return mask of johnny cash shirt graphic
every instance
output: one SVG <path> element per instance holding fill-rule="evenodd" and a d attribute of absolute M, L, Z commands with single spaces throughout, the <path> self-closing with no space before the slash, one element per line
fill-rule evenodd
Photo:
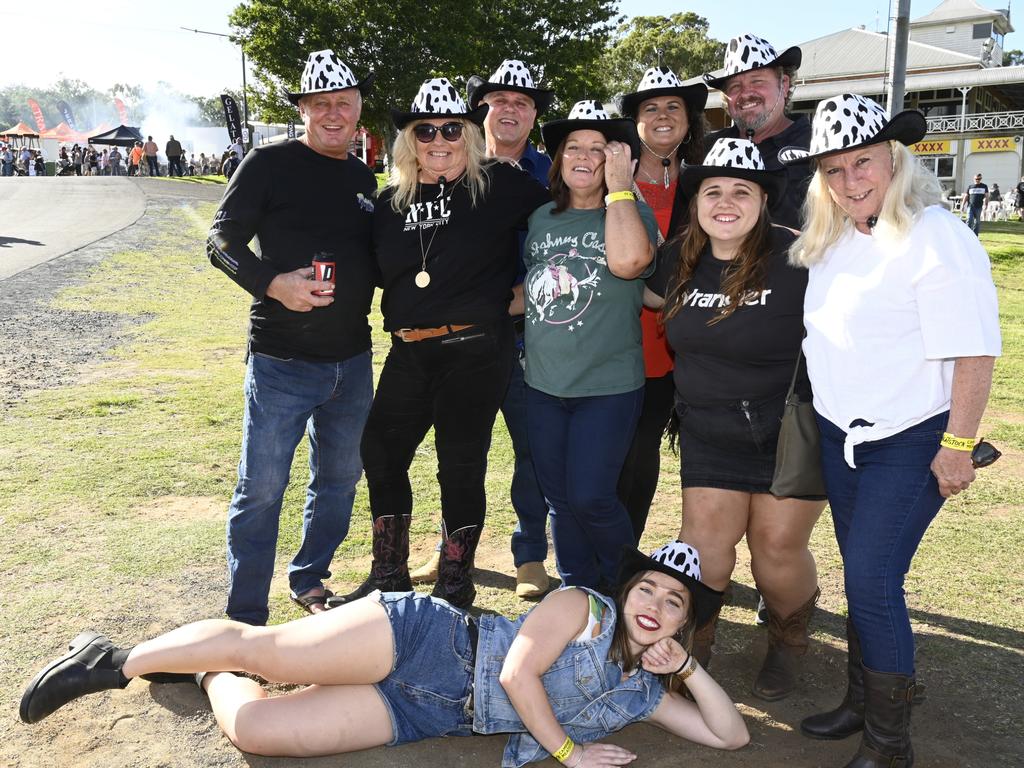
<path fill-rule="evenodd" d="M 531 387 L 557 397 L 574 397 L 621 394 L 644 386 L 640 317 L 644 283 L 642 278 L 628 280 L 617 277 L 609 270 L 605 250 L 605 209 L 571 209 L 555 214 L 551 203 L 536 210 L 531 217 L 523 255 L 528 271 L 524 283 L 525 317 L 526 382 Z M 656 244 L 657 226 L 653 212 L 645 203 L 636 203 L 651 242 Z M 654 270 L 653 261 L 644 276 Z"/>

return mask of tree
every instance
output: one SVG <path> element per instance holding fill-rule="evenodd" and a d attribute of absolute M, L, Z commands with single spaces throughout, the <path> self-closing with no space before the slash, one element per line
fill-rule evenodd
<path fill-rule="evenodd" d="M 551 113 L 563 112 L 578 98 L 604 95 L 598 62 L 619 19 L 615 18 L 616 0 L 393 0 L 387 3 L 368 3 L 358 0 L 246 0 L 231 14 L 230 21 L 247 55 L 257 68 L 250 104 L 267 120 L 295 120 L 296 112 L 282 96 L 283 87 L 296 91 L 308 51 L 332 47 L 361 77 L 371 70 L 377 73 L 373 92 L 363 108 L 363 123 L 378 133 L 391 133 L 390 108 L 407 109 L 423 79 L 446 75 L 460 88 L 471 74 L 489 75 L 504 58 L 520 58 L 543 75 L 544 86 L 554 88 L 560 99 Z"/>
<path fill-rule="evenodd" d="M 1024 53 L 1020 50 L 1015 49 L 1013 50 L 1003 52 L 1002 66 L 1015 66 L 1024 65 Z"/>
<path fill-rule="evenodd" d="M 670 67 L 682 80 L 721 68 L 726 44 L 708 37 L 708 20 L 694 13 L 687 12 L 664 16 L 639 16 L 620 26 L 607 53 L 603 58 L 605 87 L 612 95 L 634 92 L 647 68 L 660 65 Z"/>
<path fill-rule="evenodd" d="M 200 96 L 193 96 L 189 97 L 196 105 L 199 111 L 199 124 L 207 126 L 222 126 L 225 122 L 223 107 L 219 94 L 230 94 L 241 108 L 242 100 L 239 92 L 233 89 L 224 88 L 218 95 L 208 97 Z"/>

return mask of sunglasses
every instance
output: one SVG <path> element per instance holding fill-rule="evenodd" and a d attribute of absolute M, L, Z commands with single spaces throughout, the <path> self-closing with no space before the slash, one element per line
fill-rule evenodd
<path fill-rule="evenodd" d="M 442 137 L 449 142 L 456 142 L 461 138 L 463 131 L 463 124 L 460 122 L 448 122 L 438 126 L 428 123 L 422 123 L 415 126 L 413 130 L 415 136 L 418 141 L 422 143 L 429 143 L 433 141 L 436 134 L 440 131 Z"/>
<path fill-rule="evenodd" d="M 975 446 L 971 452 L 971 458 L 974 468 L 981 468 L 989 466 L 996 462 L 1002 455 L 1000 451 L 982 438 Z"/>

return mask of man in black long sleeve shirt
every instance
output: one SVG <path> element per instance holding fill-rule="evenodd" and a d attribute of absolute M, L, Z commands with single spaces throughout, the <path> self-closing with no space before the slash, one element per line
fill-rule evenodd
<path fill-rule="evenodd" d="M 209 260 L 252 295 L 241 458 L 236 489 L 228 512 L 227 545 L 230 581 L 226 613 L 235 620 L 261 625 L 268 620 L 268 594 L 274 567 L 279 516 L 295 448 L 307 430 L 310 444 L 310 475 L 304 512 L 302 543 L 289 568 L 291 598 L 311 613 L 324 609 L 324 585 L 335 550 L 347 534 L 356 484 L 362 471 L 358 445 L 373 393 L 368 315 L 377 273 L 371 251 L 371 226 L 375 178 L 370 170 L 347 151 L 360 117 L 363 95 L 372 84 L 372 74 L 360 82 L 331 50 L 311 53 L 303 73 L 301 91 L 288 96 L 298 107 L 306 130 L 303 138 L 257 149 L 247 155 L 230 181 L 206 243 Z M 316 255 L 337 265 L 334 283 L 312 279 L 311 263 Z"/>

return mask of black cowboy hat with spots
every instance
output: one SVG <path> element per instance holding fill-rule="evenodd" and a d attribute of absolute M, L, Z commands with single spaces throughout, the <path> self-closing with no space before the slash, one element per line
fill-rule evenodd
<path fill-rule="evenodd" d="M 723 593 L 708 586 L 701 581 L 700 560 L 696 548 L 682 541 L 671 541 L 653 552 L 649 555 L 645 555 L 637 549 L 629 546 L 623 547 L 619 576 L 619 584 L 624 585 L 640 571 L 657 571 L 677 580 L 684 584 L 690 591 L 694 605 L 695 625 L 699 627 L 705 624 L 722 605 Z"/>
<path fill-rule="evenodd" d="M 770 171 L 766 169 L 761 155 L 756 145 L 749 140 L 737 138 L 722 138 L 717 140 L 700 165 L 689 165 L 684 168 L 680 177 L 682 192 L 691 200 L 698 192 L 701 182 L 708 178 L 721 177 L 739 178 L 756 183 L 767 193 L 769 205 L 773 204 L 784 193 L 786 185 L 785 169 Z"/>
<path fill-rule="evenodd" d="M 677 96 L 685 103 L 689 114 L 699 119 L 705 107 L 708 96 L 707 86 L 703 83 L 686 85 L 670 68 L 662 66 L 648 69 L 643 76 L 635 92 L 624 94 L 617 99 L 620 114 L 636 119 L 640 105 L 644 100 L 664 96 Z"/>
<path fill-rule="evenodd" d="M 319 93 L 325 93 L 357 87 L 363 97 L 369 95 L 375 77 L 374 73 L 369 73 L 363 80 L 358 80 L 352 70 L 330 49 L 309 53 L 301 78 L 300 90 L 296 92 L 285 91 L 285 95 L 292 104 L 296 105 L 303 96 Z"/>
<path fill-rule="evenodd" d="M 536 88 L 530 71 L 522 61 L 509 59 L 504 61 L 487 81 L 477 75 L 471 76 L 467 83 L 467 96 L 471 108 L 476 108 L 484 96 L 489 93 L 501 91 L 510 91 L 523 94 L 532 99 L 538 115 L 544 113 L 550 106 L 554 97 L 554 90 Z"/>
<path fill-rule="evenodd" d="M 632 159 L 638 159 L 641 151 L 640 141 L 635 122 L 629 118 L 610 118 L 602 103 L 592 100 L 582 100 L 574 105 L 567 118 L 551 121 L 541 126 L 541 132 L 544 143 L 550 153 L 556 152 L 566 137 L 575 130 L 592 130 L 600 132 L 607 141 L 619 141 L 630 146 Z"/>
<path fill-rule="evenodd" d="M 392 109 L 391 114 L 395 126 L 400 130 L 413 121 L 436 118 L 451 117 L 466 119 L 481 126 L 489 107 L 485 104 L 473 109 L 468 109 L 465 103 L 452 83 L 445 77 L 427 79 L 421 86 L 408 112 Z"/>
<path fill-rule="evenodd" d="M 927 123 L 923 114 L 916 110 L 904 110 L 890 119 L 882 106 L 872 100 L 856 94 L 841 94 L 820 102 L 814 115 L 811 142 L 806 156 L 786 163 L 799 162 L 807 159 L 816 160 L 856 148 L 894 140 L 908 146 L 918 143 L 927 133 Z"/>

